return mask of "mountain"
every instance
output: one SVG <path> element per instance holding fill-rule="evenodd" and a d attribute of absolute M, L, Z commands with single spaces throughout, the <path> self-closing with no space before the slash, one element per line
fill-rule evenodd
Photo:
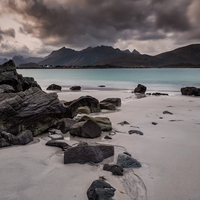
<path fill-rule="evenodd" d="M 43 65 L 56 65 L 75 66 L 83 66 L 94 65 L 99 62 L 103 60 L 111 58 L 118 55 L 125 54 L 130 54 L 132 53 L 128 50 L 122 51 L 119 49 L 114 49 L 113 47 L 109 46 L 105 46 L 101 45 L 103 46 L 98 46 L 93 48 L 89 47 L 80 51 L 76 51 L 71 49 L 68 49 L 64 47 L 56 51 L 54 51 L 41 62 L 38 64 Z"/>
<path fill-rule="evenodd" d="M 17 55 L 15 55 L 12 59 L 17 67 L 18 66 L 21 64 L 25 63 L 23 56 Z"/>
<path fill-rule="evenodd" d="M 6 58 L 1 58 L 0 56 L 0 65 L 3 64 L 9 60 Z"/>
<path fill-rule="evenodd" d="M 44 58 L 37 57 L 33 57 L 25 58 L 24 57 L 19 55 L 15 55 L 12 59 L 14 62 L 16 66 L 18 66 L 22 64 L 29 63 L 37 63 L 41 62 Z"/>

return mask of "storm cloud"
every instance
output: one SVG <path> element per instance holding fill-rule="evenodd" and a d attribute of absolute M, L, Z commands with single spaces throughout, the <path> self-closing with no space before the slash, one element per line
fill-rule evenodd
<path fill-rule="evenodd" d="M 181 40 L 179 41 L 187 40 L 188 42 L 192 41 L 196 38 L 200 39 L 200 31 L 199 24 L 200 16 L 199 11 L 200 5 L 199 0 L 114 0 L 56 0 L 5 0 L 0 3 L 3 8 L 3 13 L 11 13 L 19 16 L 18 22 L 21 24 L 20 33 L 30 35 L 41 40 L 44 45 L 61 46 L 67 45 L 80 48 L 88 46 L 96 46 L 102 44 L 113 45 L 120 40 L 126 41 L 135 40 L 143 41 L 150 40 L 162 40 L 170 37 L 176 41 Z M 6 33 L 13 37 L 16 34 L 10 30 Z M 0 30 L 0 41 L 1 39 L 1 32 Z"/>

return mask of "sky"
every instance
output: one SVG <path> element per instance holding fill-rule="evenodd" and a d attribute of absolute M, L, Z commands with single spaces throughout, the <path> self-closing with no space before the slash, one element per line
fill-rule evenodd
<path fill-rule="evenodd" d="M 130 51 L 137 50 L 142 54 L 154 55 L 180 47 L 191 44 L 200 43 L 200 0 L 55 0 L 0 0 L 0 57 L 12 58 L 15 55 L 21 55 L 25 57 L 44 57 L 53 51 L 64 47 L 79 50 L 92 46 L 93 47 L 103 45 L 111 46 L 124 50 L 129 49 Z"/>

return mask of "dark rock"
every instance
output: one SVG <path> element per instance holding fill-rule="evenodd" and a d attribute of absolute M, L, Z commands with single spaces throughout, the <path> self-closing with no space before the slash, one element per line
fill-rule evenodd
<path fill-rule="evenodd" d="M 172 115 L 174 114 L 166 110 L 162 112 L 164 113 L 162 114 L 168 114 Z"/>
<path fill-rule="evenodd" d="M 112 110 L 116 110 L 116 106 L 114 104 L 106 102 L 101 102 L 100 104 L 100 108 L 103 109 Z"/>
<path fill-rule="evenodd" d="M 32 131 L 33 135 L 37 135 L 41 133 L 51 127 L 55 125 L 58 120 L 64 117 L 72 117 L 71 111 L 69 110 L 61 104 L 56 93 L 52 93 L 48 94 L 36 87 L 33 87 L 23 92 L 15 93 L 6 93 L 0 94 L 0 119 L 1 129 L 5 131 L 15 135 L 25 130 L 29 130 Z"/>
<path fill-rule="evenodd" d="M 111 186 L 111 185 L 102 180 L 95 180 L 91 185 L 87 191 L 87 195 L 89 200 L 111 200 L 114 195 L 116 189 Z"/>
<path fill-rule="evenodd" d="M 181 91 L 182 95 L 196 96 L 200 96 L 200 88 L 192 87 L 184 87 L 186 88 L 181 88 Z"/>
<path fill-rule="evenodd" d="M 105 139 L 113 139 L 111 137 L 106 135 L 104 138 Z"/>
<path fill-rule="evenodd" d="M 18 145 L 19 143 L 19 138 L 16 136 L 12 134 L 5 131 L 2 131 L 1 133 L 1 137 L 5 138 L 7 142 L 13 145 Z"/>
<path fill-rule="evenodd" d="M 90 96 L 83 96 L 73 101 L 68 107 L 69 110 L 71 110 L 73 116 L 77 115 L 76 114 L 77 109 L 80 107 L 84 106 L 88 106 L 90 109 L 92 113 L 99 112 L 100 112 L 100 105 L 98 100 L 97 99 Z"/>
<path fill-rule="evenodd" d="M 97 87 L 107 87 L 104 85 L 100 85 Z"/>
<path fill-rule="evenodd" d="M 41 89 L 39 85 L 37 83 L 32 77 L 24 77 L 21 75 L 17 73 L 15 65 L 13 61 L 11 60 L 2 65 L 0 69 L 0 85 L 4 84 L 9 85 L 13 87 L 16 93 L 17 92 L 24 91 L 32 87 L 36 87 L 40 89 Z"/>
<path fill-rule="evenodd" d="M 114 148 L 113 146 L 109 146 L 99 145 L 97 146 L 78 146 L 70 148 L 64 153 L 64 164 L 71 163 L 78 163 L 83 164 L 89 162 L 99 163 L 100 162 L 104 160 L 104 159 L 114 155 Z"/>
<path fill-rule="evenodd" d="M 63 150 L 65 150 L 71 147 L 71 146 L 66 143 L 67 142 L 55 141 L 51 140 L 47 142 L 46 145 L 49 146 L 53 146 L 61 148 Z"/>
<path fill-rule="evenodd" d="M 2 147 L 11 146 L 11 144 L 4 138 L 0 138 L 0 149 Z"/>
<path fill-rule="evenodd" d="M 67 133 L 70 129 L 70 127 L 76 123 L 76 121 L 72 119 L 68 118 L 62 118 L 64 119 L 60 119 L 56 124 L 56 128 L 60 130 L 61 130 L 62 133 Z"/>
<path fill-rule="evenodd" d="M 103 166 L 103 170 L 107 171 L 111 171 L 113 175 L 116 175 L 123 176 L 123 171 L 124 171 L 122 166 L 118 165 L 112 165 L 106 164 Z"/>
<path fill-rule="evenodd" d="M 118 157 L 117 164 L 123 167 L 124 168 L 138 168 L 142 166 L 140 162 L 139 162 L 135 159 L 133 158 L 129 155 L 122 153 L 123 154 L 119 154 Z"/>
<path fill-rule="evenodd" d="M 143 133 L 141 131 L 137 130 L 129 130 L 129 134 L 136 134 L 143 135 Z"/>
<path fill-rule="evenodd" d="M 61 90 L 63 88 L 61 86 L 54 84 L 52 84 L 48 86 L 46 90 Z"/>
<path fill-rule="evenodd" d="M 134 89 L 134 93 L 140 93 L 144 94 L 145 93 L 147 88 L 143 85 L 139 84 L 138 84 L 136 88 Z"/>
<path fill-rule="evenodd" d="M 123 121 L 117 124 L 124 126 L 122 125 L 130 125 L 129 122 L 125 121 Z"/>
<path fill-rule="evenodd" d="M 24 145 L 28 144 L 29 142 L 33 141 L 33 135 L 31 131 L 29 130 L 25 130 L 27 131 L 24 131 L 18 134 L 17 136 L 19 140 L 19 144 Z"/>
<path fill-rule="evenodd" d="M 78 120 L 78 122 L 85 121 L 89 120 L 89 119 L 95 122 L 100 126 L 102 131 L 111 131 L 112 129 L 112 124 L 109 118 L 105 117 L 94 117 L 94 118 L 92 117 L 84 116 Z"/>
<path fill-rule="evenodd" d="M 96 123 L 93 121 L 89 119 L 89 120 L 81 122 L 79 122 L 75 124 L 70 127 L 70 134 L 74 136 L 77 136 L 87 138 L 93 138 L 98 137 L 100 136 L 102 131 L 101 132 L 101 127 Z"/>
<path fill-rule="evenodd" d="M 11 93 L 15 92 L 14 88 L 12 86 L 4 84 L 0 85 L 0 93 Z"/>
<path fill-rule="evenodd" d="M 116 106 L 117 107 L 121 106 L 121 99 L 119 98 L 108 98 L 103 100 L 99 103 L 110 103 Z"/>
<path fill-rule="evenodd" d="M 152 122 L 152 125 L 157 125 L 157 122 Z"/>
<path fill-rule="evenodd" d="M 152 95 L 156 96 L 160 96 L 160 95 L 164 96 L 168 96 L 168 94 L 166 93 L 161 93 L 155 92 L 157 93 L 152 93 Z"/>
<path fill-rule="evenodd" d="M 73 86 L 69 89 L 75 91 L 80 91 L 81 89 L 81 87 L 79 86 Z"/>

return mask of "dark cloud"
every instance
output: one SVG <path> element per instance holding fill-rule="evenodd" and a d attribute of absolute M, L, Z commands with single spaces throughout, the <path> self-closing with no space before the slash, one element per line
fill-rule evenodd
<path fill-rule="evenodd" d="M 19 30 L 21 34 L 28 34 L 40 39 L 44 45 L 54 46 L 58 47 L 66 45 L 72 47 L 76 47 L 80 48 L 88 46 L 94 46 L 102 44 L 109 45 L 115 45 L 119 40 L 124 41 L 137 40 L 141 41 L 152 40 L 159 40 L 169 38 L 169 37 L 175 41 L 181 40 L 182 41 L 186 40 L 189 42 L 194 40 L 194 38 L 199 38 L 200 32 L 199 24 L 200 18 L 200 5 L 199 0 L 114 0 L 56 0 L 5 0 L 2 4 L 5 12 L 19 15 L 21 26 Z M 13 32 L 10 30 L 9 34 L 14 36 Z M 43 52 L 40 48 L 39 52 Z"/>
<path fill-rule="evenodd" d="M 1 27 L 0 29 L 0 34 L 3 35 L 9 36 L 15 38 L 15 30 L 12 28 L 4 30 L 1 30 Z"/>

